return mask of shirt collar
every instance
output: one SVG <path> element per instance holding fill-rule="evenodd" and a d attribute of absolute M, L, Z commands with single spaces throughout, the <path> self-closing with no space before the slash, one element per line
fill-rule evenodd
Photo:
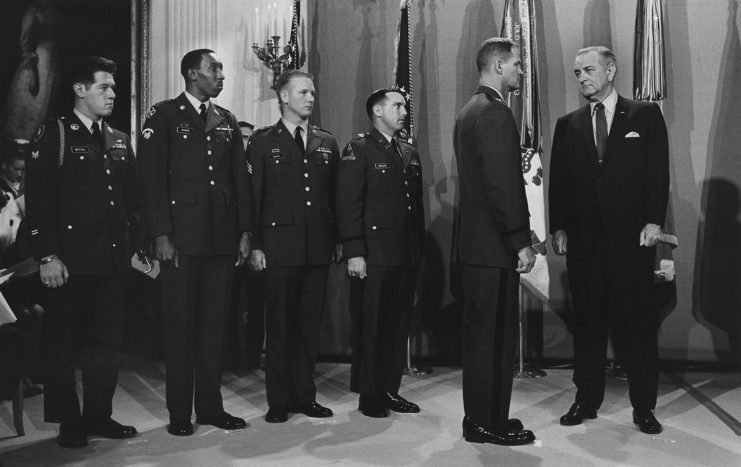
<path fill-rule="evenodd" d="M 504 98 L 500 92 L 500 91 L 493 87 L 488 85 L 482 84 L 481 86 L 487 87 L 488 88 L 496 92 L 496 93 L 500 98 L 500 100 L 504 101 Z"/>
<path fill-rule="evenodd" d="M 381 133 L 387 141 L 387 142 L 391 143 L 393 139 L 393 136 L 391 136 L 382 131 L 383 130 L 378 129 L 379 133 Z"/>
<path fill-rule="evenodd" d="M 94 121 L 85 115 L 76 108 L 75 107 L 73 111 L 81 122 L 87 129 L 92 134 L 92 124 Z M 101 131 L 103 130 L 102 126 L 103 120 L 101 117 L 97 122 Z"/>
<path fill-rule="evenodd" d="M 209 108 L 210 104 L 210 100 L 208 100 L 204 102 L 202 102 L 195 97 L 187 91 L 184 92 L 184 93 L 189 102 L 192 104 L 198 114 L 199 110 L 200 112 L 200 106 L 201 104 L 205 104 L 207 110 Z"/>
<path fill-rule="evenodd" d="M 281 117 L 281 121 L 286 128 L 292 137 L 295 133 L 296 128 L 300 126 L 302 129 L 302 136 L 305 140 L 308 134 L 308 121 L 306 121 L 301 125 L 297 125 L 286 120 L 285 118 Z"/>
<path fill-rule="evenodd" d="M 610 94 L 601 101 L 605 108 L 605 111 L 611 114 L 613 114 L 615 110 L 616 105 L 618 96 L 616 90 L 613 88 Z M 590 102 L 590 108 L 591 114 L 594 114 L 595 107 L 598 102 Z"/>

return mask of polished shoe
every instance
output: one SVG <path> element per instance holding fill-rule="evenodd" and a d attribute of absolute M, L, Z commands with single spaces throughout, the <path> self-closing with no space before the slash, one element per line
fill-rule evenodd
<path fill-rule="evenodd" d="M 418 405 L 408 401 L 402 397 L 397 394 L 386 393 L 382 397 L 385 403 L 386 408 L 399 413 L 419 413 L 420 409 Z"/>
<path fill-rule="evenodd" d="M 238 430 L 246 428 L 247 424 L 243 419 L 231 415 L 223 411 L 220 415 L 196 415 L 196 423 L 203 425 L 212 425 L 225 430 Z"/>
<path fill-rule="evenodd" d="M 463 435 L 466 441 L 474 443 L 488 443 L 509 446 L 522 445 L 531 443 L 536 439 L 531 430 L 516 429 L 494 430 L 470 422 L 463 428 Z"/>
<path fill-rule="evenodd" d="M 660 422 L 655 417 L 653 410 L 646 411 L 633 410 L 633 423 L 638 425 L 640 431 L 647 434 L 657 434 L 662 432 L 663 428 Z"/>
<path fill-rule="evenodd" d="M 385 404 L 385 400 L 380 397 L 376 396 L 361 395 L 359 399 L 359 410 L 366 416 L 374 418 L 385 418 L 389 416 L 389 412 Z"/>
<path fill-rule="evenodd" d="M 523 430 L 524 426 L 520 420 L 515 418 L 511 418 L 506 423 L 506 430 Z M 469 416 L 464 416 L 462 425 L 464 430 L 469 426 L 473 424 Z"/>
<path fill-rule="evenodd" d="M 70 448 L 78 448 L 87 446 L 87 437 L 85 428 L 83 424 L 79 419 L 75 421 L 65 422 L 60 423 L 59 435 L 57 437 L 57 442 L 61 447 Z"/>
<path fill-rule="evenodd" d="M 111 418 L 89 420 L 86 424 L 86 432 L 88 436 L 100 436 L 111 439 L 121 439 L 130 438 L 136 436 L 138 432 L 133 426 L 125 426 L 116 421 Z"/>
<path fill-rule="evenodd" d="M 313 402 L 309 404 L 305 404 L 297 405 L 291 412 L 303 414 L 309 417 L 318 418 L 326 418 L 334 416 L 332 410 L 319 404 L 317 402 Z"/>
<path fill-rule="evenodd" d="M 265 416 L 266 422 L 271 423 L 285 423 L 288 419 L 288 411 L 285 407 L 281 406 L 271 406 Z"/>
<path fill-rule="evenodd" d="M 597 409 L 589 409 L 574 402 L 566 414 L 560 417 L 560 424 L 566 426 L 574 426 L 582 423 L 584 419 L 593 419 L 597 418 Z"/>
<path fill-rule="evenodd" d="M 193 426 L 190 419 L 179 419 L 171 418 L 169 424 L 167 428 L 167 432 L 175 436 L 189 436 L 193 434 Z"/>

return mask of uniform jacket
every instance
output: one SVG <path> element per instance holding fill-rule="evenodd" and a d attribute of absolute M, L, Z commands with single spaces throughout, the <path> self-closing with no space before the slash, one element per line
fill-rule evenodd
<path fill-rule="evenodd" d="M 565 230 L 568 237 L 568 255 L 576 258 L 593 252 L 598 231 L 604 230 L 609 248 L 624 259 L 637 255 L 653 256 L 653 250 L 639 246 L 639 233 L 648 222 L 663 226 L 668 202 L 669 173 L 667 129 L 660 109 L 656 104 L 630 100 L 619 96 L 609 134 L 606 153 L 601 168 L 598 163 L 590 109 L 587 105 L 558 119 L 555 130 L 551 157 L 549 199 L 551 232 Z"/>
<path fill-rule="evenodd" d="M 420 157 L 414 147 L 403 141 L 399 141 L 400 156 L 383 135 L 375 127 L 370 133 L 362 135 L 348 143 L 342 155 L 338 173 L 337 202 L 338 227 L 343 246 L 343 254 L 346 258 L 364 256 L 368 265 L 378 266 L 420 265 L 425 238 L 424 215 L 422 199 L 422 177 Z"/>
<path fill-rule="evenodd" d="M 454 133 L 454 147 L 457 161 L 459 197 L 454 223 L 452 258 L 454 263 L 504 268 L 514 268 L 517 264 L 517 251 L 530 244 L 529 215 L 522 173 L 519 133 L 511 111 L 501 100 L 495 90 L 480 85 L 475 94 L 461 110 L 456 121 Z"/>
<path fill-rule="evenodd" d="M 128 235 L 128 227 L 134 218 L 137 202 L 134 153 L 127 135 L 103 122 L 102 129 L 105 144 L 102 148 L 75 114 L 70 112 L 59 119 L 42 124 L 35 133 L 31 144 L 26 176 L 26 221 L 31 237 L 30 245 L 34 257 L 39 258 L 52 254 L 58 255 L 72 274 L 99 275 L 121 274 L 129 270 L 131 252 Z M 59 121 L 64 128 L 64 138 L 60 139 Z M 60 158 L 60 144 L 63 154 Z"/>
<path fill-rule="evenodd" d="M 250 166 L 250 229 L 253 235 L 253 248 L 264 251 L 268 268 L 274 266 L 324 265 L 331 262 L 337 239 L 334 209 L 334 192 L 339 151 L 335 138 L 325 130 L 309 125 L 305 155 L 301 154 L 297 144 L 282 122 L 278 121 L 275 125 L 263 128 L 255 132 L 250 139 L 247 150 L 247 155 Z"/>
<path fill-rule="evenodd" d="M 168 233 L 181 253 L 192 255 L 213 255 L 236 254 L 240 233 L 247 230 L 247 167 L 241 135 L 236 117 L 229 111 L 213 103 L 209 105 L 205 124 L 185 95 L 181 94 L 177 98 L 156 104 L 148 113 L 140 139 L 138 162 L 140 184 L 149 239 Z"/>

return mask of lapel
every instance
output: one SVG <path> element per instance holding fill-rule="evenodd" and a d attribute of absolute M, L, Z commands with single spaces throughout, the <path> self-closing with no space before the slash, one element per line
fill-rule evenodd
<path fill-rule="evenodd" d="M 385 136 L 377 129 L 374 127 L 369 134 L 371 138 L 385 156 L 395 162 L 399 160 L 400 156 L 394 149 L 390 142 L 387 141 Z"/>
<path fill-rule="evenodd" d="M 210 102 L 207 112 L 207 117 L 205 125 L 204 132 L 207 133 L 211 131 L 218 126 L 225 120 L 225 116 L 222 112 L 218 110 L 213 102 Z"/>
<path fill-rule="evenodd" d="M 587 149 L 587 155 L 590 163 L 596 167 L 598 166 L 598 156 L 594 138 L 594 133 L 591 112 L 591 107 L 588 102 L 582 109 L 578 119 L 580 126 L 579 132 L 582 136 Z"/>
<path fill-rule="evenodd" d="M 316 132 L 310 123 L 308 126 L 307 142 L 306 153 L 307 155 L 314 151 L 321 145 L 322 139 Z"/>
<path fill-rule="evenodd" d="M 616 105 L 612 123 L 608 137 L 606 153 L 604 158 L 603 165 L 607 163 L 616 147 L 624 137 L 627 118 L 626 117 L 627 110 L 626 99 L 618 95 L 618 99 Z"/>
<path fill-rule="evenodd" d="M 106 152 L 113 147 L 116 142 L 116 139 L 112 128 L 106 123 L 108 122 L 103 121 L 103 125 L 102 132 L 104 140 L 104 145 L 103 152 Z"/>
<path fill-rule="evenodd" d="M 283 150 L 285 150 L 287 154 L 291 159 L 292 166 L 295 172 L 300 173 L 304 172 L 303 163 L 304 155 L 300 154 L 299 149 L 292 135 L 282 122 L 280 118 L 274 128 L 273 136 L 276 141 L 277 146 Z"/>

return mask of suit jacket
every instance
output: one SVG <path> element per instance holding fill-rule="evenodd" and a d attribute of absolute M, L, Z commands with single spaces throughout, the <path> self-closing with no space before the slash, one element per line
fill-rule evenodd
<path fill-rule="evenodd" d="M 454 133 L 454 147 L 457 161 L 459 197 L 454 223 L 452 258 L 454 263 L 504 268 L 514 268 L 517 264 L 517 252 L 531 242 L 528 210 L 522 173 L 519 133 L 511 111 L 501 100 L 495 90 L 480 85 L 475 94 L 461 110 L 456 121 Z"/>
<path fill-rule="evenodd" d="M 425 235 L 422 190 L 421 164 L 419 155 L 412 145 L 398 139 L 400 155 L 375 127 L 371 132 L 353 139 L 344 149 L 338 172 L 337 207 L 338 227 L 345 257 L 365 256 L 368 265 L 381 266 L 420 265 L 424 248 Z"/>
<path fill-rule="evenodd" d="M 144 218 L 150 239 L 168 233 L 181 253 L 191 255 L 215 255 L 236 254 L 240 232 L 247 230 L 247 167 L 241 135 L 236 117 L 231 112 L 213 103 L 209 106 L 205 124 L 183 92 L 178 98 L 157 103 L 148 113 L 139 142 L 138 168 L 145 211 Z"/>
<path fill-rule="evenodd" d="M 620 259 L 642 258 L 652 260 L 654 250 L 639 246 L 639 233 L 648 222 L 663 226 L 667 207 L 669 179 L 668 146 L 667 130 L 660 108 L 654 103 L 629 100 L 619 96 L 602 166 L 598 165 L 590 107 L 587 105 L 558 119 L 555 130 L 551 157 L 549 199 L 551 232 L 564 229 L 568 237 L 568 255 L 575 259 L 592 253 L 600 246 L 594 243 L 605 233 L 608 248 Z"/>
<path fill-rule="evenodd" d="M 40 125 L 32 139 L 26 177 L 26 220 L 32 254 L 37 258 L 57 253 L 72 274 L 101 275 L 123 274 L 130 269 L 130 251 L 128 229 L 137 208 L 137 200 L 134 153 L 128 136 L 103 122 L 104 148 L 99 144 L 74 113 L 70 112 L 59 119 Z M 60 136 L 60 123 L 64 129 Z"/>
<path fill-rule="evenodd" d="M 253 248 L 264 251 L 268 266 L 328 265 L 331 261 L 337 240 L 334 210 L 334 192 L 339 151 L 335 138 L 328 132 L 310 124 L 307 134 L 306 154 L 302 154 L 293 137 L 280 120 L 276 124 L 256 131 L 249 140 L 247 153 L 250 169 L 248 197 L 249 223 L 248 229 L 253 235 Z"/>

